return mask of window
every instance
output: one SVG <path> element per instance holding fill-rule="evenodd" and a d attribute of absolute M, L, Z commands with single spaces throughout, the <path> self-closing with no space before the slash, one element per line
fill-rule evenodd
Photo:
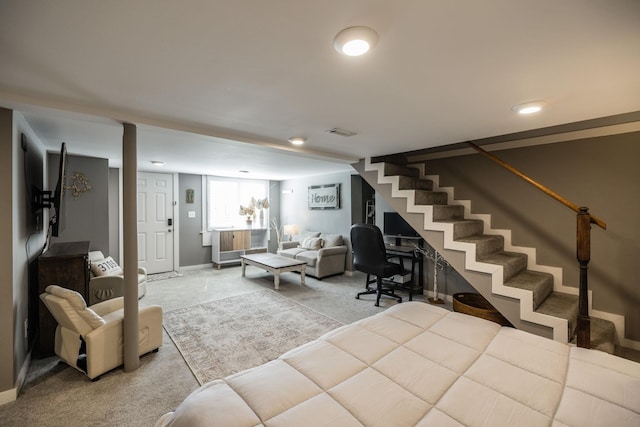
<path fill-rule="evenodd" d="M 215 228 L 237 226 L 246 224 L 246 216 L 241 216 L 239 213 L 240 206 L 249 206 L 253 197 L 255 200 L 268 198 L 269 181 L 265 180 L 256 180 L 228 178 L 209 176 L 207 180 L 207 226 L 208 230 Z"/>

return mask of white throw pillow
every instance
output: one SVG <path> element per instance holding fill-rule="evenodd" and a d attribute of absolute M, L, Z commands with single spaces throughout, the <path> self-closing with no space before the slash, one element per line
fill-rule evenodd
<path fill-rule="evenodd" d="M 112 257 L 108 256 L 107 258 L 91 264 L 91 270 L 96 276 L 117 275 L 122 275 L 123 273 L 121 268 L 115 261 Z"/>
<path fill-rule="evenodd" d="M 301 245 L 302 250 L 303 249 L 312 250 L 317 250 L 321 249 L 322 245 L 322 239 L 321 239 L 317 237 L 309 237 L 304 239 Z"/>

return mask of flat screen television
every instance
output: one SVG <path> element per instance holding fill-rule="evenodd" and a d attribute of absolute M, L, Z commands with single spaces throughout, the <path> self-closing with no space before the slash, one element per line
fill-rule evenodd
<path fill-rule="evenodd" d="M 64 206 L 65 202 L 64 191 L 64 181 L 67 158 L 66 144 L 62 142 L 59 157 L 59 164 L 56 187 L 53 191 L 43 191 L 38 188 L 33 188 L 33 194 L 34 200 L 32 205 L 35 213 L 44 208 L 53 209 L 54 213 L 49 215 L 50 219 L 49 224 L 52 236 L 58 237 L 65 227 L 65 213 Z"/>
<path fill-rule="evenodd" d="M 417 237 L 421 236 L 396 212 L 384 212 L 383 223 L 383 234 L 390 236 L 395 236 L 397 245 L 400 237 Z"/>

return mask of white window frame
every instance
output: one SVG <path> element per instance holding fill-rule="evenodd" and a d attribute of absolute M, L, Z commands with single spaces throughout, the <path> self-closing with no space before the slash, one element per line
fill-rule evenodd
<path fill-rule="evenodd" d="M 205 230 L 210 231 L 216 228 L 221 228 L 246 226 L 246 217 L 239 215 L 239 211 L 240 205 L 246 206 L 250 204 L 251 196 L 256 199 L 269 198 L 269 180 L 264 180 L 210 176 L 206 176 L 206 185 L 203 185 L 203 216 L 205 224 Z M 217 182 L 222 183 L 235 184 L 239 185 L 238 196 L 228 207 L 228 215 L 226 220 L 219 223 L 212 223 L 210 213 L 211 205 L 210 201 L 211 187 Z M 260 194 L 252 194 L 259 193 L 259 191 L 243 192 L 242 188 L 248 186 L 261 186 L 265 190 Z M 264 213 L 265 217 L 269 219 L 268 209 Z"/>

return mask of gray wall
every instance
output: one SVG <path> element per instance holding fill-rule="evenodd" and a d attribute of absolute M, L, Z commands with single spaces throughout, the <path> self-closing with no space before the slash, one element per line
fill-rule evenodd
<path fill-rule="evenodd" d="M 297 224 L 301 232 L 308 230 L 342 234 L 348 237 L 351 224 L 351 173 L 347 172 L 338 173 L 304 178 L 293 180 L 286 180 L 281 182 L 281 190 L 285 192 L 292 189 L 292 193 L 282 194 L 281 199 L 281 224 Z M 340 209 L 330 210 L 312 210 L 308 208 L 307 198 L 309 185 L 340 184 Z"/>
<path fill-rule="evenodd" d="M 0 159 L 0 222 L 2 229 L 0 243 L 0 267 L 4 273 L 4 279 L 0 284 L 0 340 L 0 403 L 12 400 L 26 374 L 28 349 L 30 341 L 25 339 L 25 322 L 29 320 L 30 303 L 29 290 L 33 283 L 29 263 L 35 265 L 34 261 L 44 245 L 45 235 L 42 223 L 42 215 L 37 215 L 41 219 L 37 227 L 30 212 L 30 203 L 31 185 L 35 184 L 45 189 L 48 185 L 44 171 L 45 148 L 28 125 L 22 115 L 7 109 L 0 108 L 0 146 L 5 154 Z M 27 149 L 26 154 L 21 147 L 21 133 L 27 135 Z"/>
<path fill-rule="evenodd" d="M 194 266 L 212 263 L 211 246 L 203 246 L 201 231 L 206 228 L 202 214 L 202 175 L 179 174 L 178 206 L 179 214 L 179 235 L 180 267 Z M 279 218 L 280 212 L 280 181 L 269 181 L 270 216 Z M 195 194 L 194 203 L 186 203 L 186 189 L 193 189 Z M 269 251 L 275 253 L 277 247 L 274 234 L 269 241 Z M 195 218 L 188 218 L 189 211 L 195 212 Z"/>
<path fill-rule="evenodd" d="M 190 174 L 179 174 L 179 188 L 177 197 L 179 216 L 179 237 L 180 267 L 184 266 L 199 265 L 211 263 L 211 246 L 203 247 L 201 231 L 203 230 L 202 205 L 202 176 Z M 186 189 L 193 189 L 195 194 L 194 203 L 186 203 Z M 189 218 L 188 214 L 189 210 L 195 212 L 195 218 Z"/>
<path fill-rule="evenodd" d="M 589 207 L 591 212 L 607 223 L 606 231 L 592 224 L 591 237 L 591 261 L 589 267 L 589 286 L 593 293 L 593 309 L 625 315 L 626 322 L 626 338 L 640 341 L 640 292 L 637 287 L 640 276 L 640 228 L 638 220 L 640 216 L 640 166 L 640 133 L 625 134 L 493 152 L 497 156 L 576 204 Z M 538 264 L 563 267 L 565 285 L 578 286 L 579 270 L 576 258 L 576 216 L 573 212 L 494 163 L 477 154 L 427 161 L 427 173 L 440 175 L 441 186 L 454 186 L 456 199 L 471 199 L 473 213 L 491 213 L 493 228 L 512 228 L 513 245 L 537 247 Z"/>
<path fill-rule="evenodd" d="M 351 172 L 338 173 L 309 177 L 293 180 L 281 181 L 280 224 L 297 224 L 300 232 L 309 231 L 317 231 L 328 233 L 342 234 L 347 240 L 346 244 L 350 247 L 349 235 L 351 224 L 351 203 L 352 199 L 351 182 Z M 340 209 L 330 210 L 312 210 L 308 208 L 307 198 L 309 185 L 340 184 Z M 352 271 L 352 257 L 348 257 L 346 267 L 347 271 Z M 295 239 L 300 238 L 296 235 Z"/>
<path fill-rule="evenodd" d="M 52 238 L 52 243 L 60 242 L 89 241 L 91 250 L 99 250 L 108 255 L 110 247 L 109 226 L 109 171 L 107 159 L 93 158 L 81 156 L 67 155 L 66 180 L 67 186 L 71 183 L 69 179 L 75 172 L 83 173 L 87 178 L 92 189 L 80 194 L 77 199 L 73 198 L 71 191 L 67 191 L 65 198 L 66 224 L 64 229 L 57 238 Z M 48 154 L 49 182 L 53 183 L 57 181 L 59 154 Z M 68 150 L 74 149 L 68 146 Z"/>
<path fill-rule="evenodd" d="M 107 251 L 109 256 L 112 256 L 116 262 L 120 262 L 120 235 L 119 231 L 120 227 L 120 169 L 110 168 L 109 171 L 108 207 L 109 223 L 109 247 Z"/>

